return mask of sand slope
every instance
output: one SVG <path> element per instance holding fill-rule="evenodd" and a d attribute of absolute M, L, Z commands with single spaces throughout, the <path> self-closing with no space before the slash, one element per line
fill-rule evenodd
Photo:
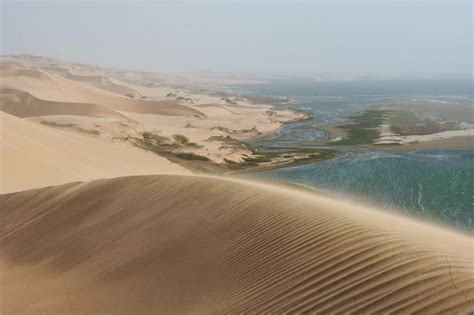
<path fill-rule="evenodd" d="M 170 162 L 164 158 L 125 144 L 113 143 L 106 139 L 98 137 L 90 137 L 63 131 L 44 126 L 0 112 L 0 167 L 1 173 L 0 192 L 2 193 L 47 186 L 80 180 L 87 180 L 114 177 L 126 175 L 137 175 L 171 173 L 189 173 L 183 168 Z"/>
<path fill-rule="evenodd" d="M 25 68 L 9 64 L 0 69 L 1 87 L 7 90 L 20 90 L 28 93 L 38 99 L 45 101 L 49 101 L 67 103 L 79 103 L 94 104 L 108 107 L 112 109 L 130 112 L 176 116 L 187 115 L 191 115 L 204 116 L 200 111 L 172 101 L 150 101 L 133 99 L 110 92 L 63 78 L 41 70 Z M 1 98 L 0 100 L 0 108 L 4 106 Z"/>
<path fill-rule="evenodd" d="M 49 66 L 45 67 L 46 70 L 54 73 L 71 80 L 76 81 L 90 85 L 125 96 L 130 95 L 139 97 L 142 95 L 132 88 L 128 87 L 124 85 L 115 83 L 113 79 L 104 75 L 100 75 L 92 73 L 84 74 L 76 74 L 66 67 L 54 66 Z"/>
<path fill-rule="evenodd" d="M 214 163 L 223 164 L 228 160 L 244 162 L 245 156 L 253 153 L 237 141 L 225 141 L 230 137 L 236 140 L 246 140 L 278 129 L 283 123 L 302 118 L 304 114 L 282 109 L 277 109 L 265 104 L 255 104 L 249 99 L 237 95 L 224 97 L 222 93 L 180 79 L 172 83 L 162 79 L 160 74 L 146 72 L 122 71 L 57 61 L 48 58 L 35 56 L 0 56 L 0 110 L 15 116 L 38 122 L 50 127 L 82 134 L 86 133 L 96 135 L 110 140 L 126 142 L 131 138 L 141 138 L 144 132 L 172 140 L 176 134 L 187 137 L 194 146 L 170 148 L 171 154 L 188 153 L 204 156 Z"/>
<path fill-rule="evenodd" d="M 310 194 L 277 187 L 229 179 L 194 176 L 161 175 L 117 178 L 45 188 L 0 196 L 0 233 L 2 288 L 1 310 L 5 313 L 105 313 L 126 314 L 147 313 L 174 314 L 237 313 L 280 314 L 284 312 L 301 313 L 395 312 L 402 313 L 465 313 L 474 311 L 474 271 L 472 238 L 392 215 Z"/>
<path fill-rule="evenodd" d="M 87 103 L 61 102 L 41 100 L 31 95 L 30 93 L 15 89 L 6 89 L 0 88 L 0 110 L 15 116 L 23 118 L 27 117 L 55 115 L 72 115 L 96 117 L 107 117 L 120 118 L 124 120 L 130 119 L 108 107 L 100 105 Z"/>

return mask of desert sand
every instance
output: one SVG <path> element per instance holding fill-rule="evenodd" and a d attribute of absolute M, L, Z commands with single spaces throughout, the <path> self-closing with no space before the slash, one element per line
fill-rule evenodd
<path fill-rule="evenodd" d="M 458 130 L 452 130 L 440 132 L 435 133 L 426 135 L 415 135 L 401 136 L 388 134 L 382 135 L 380 139 L 375 144 L 386 144 L 390 143 L 405 144 L 435 141 L 455 138 L 460 137 L 474 137 L 474 129 L 470 129 Z"/>
<path fill-rule="evenodd" d="M 7 314 L 92 314 L 134 314 L 138 313 L 189 314 L 373 313 L 474 313 L 474 257 L 472 236 L 365 206 L 331 199 L 322 195 L 268 183 L 194 174 L 179 163 L 138 145 L 142 139 L 153 139 L 155 147 L 172 147 L 168 154 L 197 154 L 216 164 L 228 159 L 239 162 L 251 153 L 240 141 L 277 129 L 285 122 L 302 118 L 301 114 L 251 102 L 243 97 L 216 94 L 209 86 L 198 84 L 197 92 L 190 81 L 143 72 L 125 72 L 31 56 L 9 56 L 0 61 L 0 155 L 1 159 L 0 216 L 0 312 Z"/>
<path fill-rule="evenodd" d="M 160 175 L 115 178 L 83 183 L 75 183 L 0 196 L 2 208 L 0 223 L 2 286 L 4 294 L 1 307 L 4 314 L 23 313 L 106 313 L 215 314 L 348 313 L 466 313 L 474 311 L 473 238 L 406 218 L 304 192 L 252 182 L 203 176 Z"/>
<path fill-rule="evenodd" d="M 4 193 L 65 183 L 73 181 L 84 181 L 101 178 L 107 178 L 128 175 L 133 175 L 189 173 L 186 169 L 159 156 L 122 143 L 114 143 L 98 137 L 91 137 L 55 129 L 38 124 L 0 112 L 0 149 L 1 173 L 0 192 Z"/>
<path fill-rule="evenodd" d="M 203 156 L 215 163 L 224 163 L 224 159 L 242 163 L 245 156 L 253 153 L 238 142 L 247 139 L 276 130 L 289 121 L 300 119 L 305 115 L 289 110 L 275 109 L 265 104 L 255 104 L 243 97 L 222 97 L 214 95 L 211 87 L 201 87 L 198 91 L 190 90 L 188 82 L 165 80 L 149 73 L 131 72 L 121 72 L 84 65 L 65 63 L 47 58 L 31 56 L 0 57 L 0 110 L 18 117 L 73 133 L 81 131 L 90 135 L 133 145 L 137 143 L 132 139 L 141 138 L 144 133 L 154 134 L 170 144 L 174 135 L 182 135 L 196 145 L 174 149 L 173 153 L 191 153 Z M 238 141 L 233 144 L 225 139 L 229 137 Z M 123 91 L 116 90 L 119 85 L 128 88 Z M 110 89 L 109 81 L 114 83 L 114 89 Z M 125 93 L 133 88 L 134 93 Z"/>

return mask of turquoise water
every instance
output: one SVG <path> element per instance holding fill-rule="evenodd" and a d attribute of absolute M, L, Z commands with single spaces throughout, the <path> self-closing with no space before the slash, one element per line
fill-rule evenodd
<path fill-rule="evenodd" d="M 323 162 L 253 174 L 252 176 L 283 180 L 330 190 L 337 196 L 348 199 L 356 199 L 382 206 L 403 211 L 420 216 L 429 221 L 441 221 L 464 230 L 471 230 L 474 226 L 473 218 L 474 166 L 474 150 L 457 149 L 455 150 L 437 150 L 408 153 L 399 153 L 379 151 L 353 152 L 349 151 L 345 156 Z"/>
<path fill-rule="evenodd" d="M 342 198 L 355 199 L 415 215 L 426 221 L 441 222 L 472 233 L 474 226 L 474 149 L 433 150 L 408 153 L 379 150 L 335 147 L 345 153 L 342 157 L 317 163 L 257 173 L 248 176 L 277 179 L 306 185 L 329 191 Z M 386 81 L 375 84 L 365 81 L 352 84 L 349 82 L 324 84 L 303 82 L 274 82 L 269 84 L 234 87 L 236 91 L 269 96 L 290 96 L 296 99 L 296 103 L 288 107 L 305 110 L 313 115 L 312 119 L 288 124 L 273 134 L 249 143 L 261 150 L 269 150 L 280 147 L 304 147 L 313 141 L 317 142 L 326 136 L 324 132 L 318 129 L 318 125 L 341 121 L 349 114 L 389 100 L 412 97 L 453 101 L 472 102 L 472 90 L 463 83 L 451 82 L 444 84 L 441 80 L 434 83 L 392 82 Z"/>

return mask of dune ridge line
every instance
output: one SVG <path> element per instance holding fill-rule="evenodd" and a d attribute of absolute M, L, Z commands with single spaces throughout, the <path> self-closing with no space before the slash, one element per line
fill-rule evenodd
<path fill-rule="evenodd" d="M 2 288 L 13 297 L 2 301 L 2 310 L 7 313 L 29 313 L 39 309 L 54 313 L 68 312 L 77 313 L 252 313 L 257 314 L 304 313 L 466 313 L 474 311 L 474 284 L 473 241 L 472 237 L 415 220 L 293 189 L 236 179 L 191 175 L 159 175 L 155 176 L 135 176 L 68 184 L 1 195 L 0 240 L 1 251 Z"/>

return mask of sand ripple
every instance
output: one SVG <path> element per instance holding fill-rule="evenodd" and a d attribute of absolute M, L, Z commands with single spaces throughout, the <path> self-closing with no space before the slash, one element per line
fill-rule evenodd
<path fill-rule="evenodd" d="M 10 194 L 1 195 L 0 232 L 2 287 L 1 310 L 5 313 L 160 313 L 250 313 L 255 314 L 314 313 L 466 313 L 474 311 L 474 273 L 472 238 L 443 229 L 352 204 L 345 204 L 325 197 L 279 187 L 230 179 L 196 176 L 161 175 L 128 177 L 62 185 Z"/>

